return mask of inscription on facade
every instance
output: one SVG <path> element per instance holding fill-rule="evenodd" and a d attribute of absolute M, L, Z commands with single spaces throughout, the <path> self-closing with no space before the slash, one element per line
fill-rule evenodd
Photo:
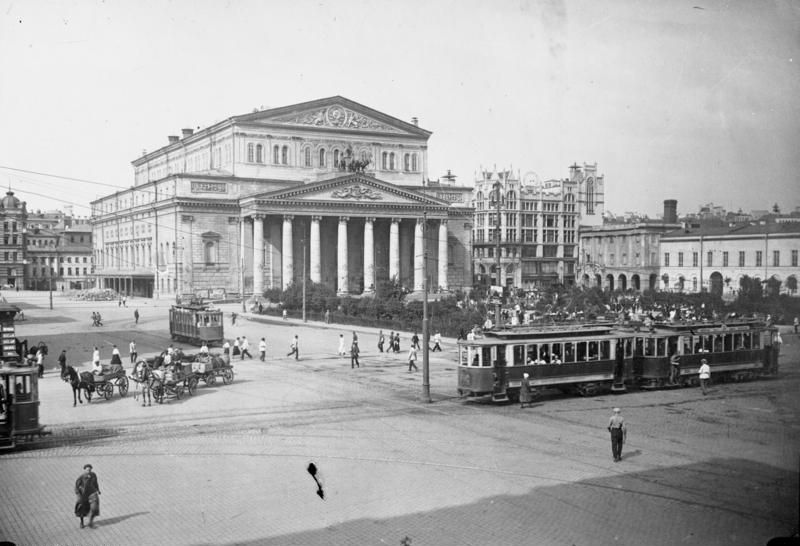
<path fill-rule="evenodd" d="M 459 193 L 449 193 L 437 192 L 436 196 L 440 199 L 453 203 L 458 202 L 463 202 L 463 194 Z"/>
<path fill-rule="evenodd" d="M 330 195 L 335 198 L 350 199 L 354 199 L 359 200 L 364 199 L 377 200 L 383 198 L 381 194 L 370 188 L 361 186 L 357 184 L 348 187 L 335 190 Z"/>
<path fill-rule="evenodd" d="M 207 182 L 191 182 L 191 193 L 227 193 L 227 186 L 225 183 Z"/>

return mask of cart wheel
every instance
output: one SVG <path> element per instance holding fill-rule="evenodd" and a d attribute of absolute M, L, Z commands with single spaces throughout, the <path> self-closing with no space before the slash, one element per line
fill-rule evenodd
<path fill-rule="evenodd" d="M 161 384 L 157 386 L 153 387 L 153 393 L 152 391 L 153 396 L 158 403 L 161 404 L 163 403 L 164 395 L 164 388 Z"/>
<path fill-rule="evenodd" d="M 184 389 L 183 385 L 180 385 L 175 388 L 175 391 L 176 399 L 180 400 L 183 396 L 183 393 Z"/>
<path fill-rule="evenodd" d="M 113 387 L 114 386 L 109 383 L 106 384 L 101 386 L 100 389 L 102 395 L 106 400 L 110 400 L 112 398 L 113 392 Z"/>
<path fill-rule="evenodd" d="M 223 384 L 227 385 L 233 382 L 234 377 L 233 370 L 231 369 L 224 369 L 222 373 Z"/>
<path fill-rule="evenodd" d="M 128 377 L 123 376 L 119 381 L 118 386 L 118 388 L 120 396 L 124 397 L 127 395 L 129 387 L 129 382 L 127 378 Z"/>
<path fill-rule="evenodd" d="M 213 386 L 216 382 L 216 377 L 213 373 L 209 373 L 205 378 L 206 384 L 210 386 Z"/>
<path fill-rule="evenodd" d="M 196 391 L 198 380 L 196 377 L 191 377 L 188 381 L 187 388 L 190 395 L 194 395 Z"/>

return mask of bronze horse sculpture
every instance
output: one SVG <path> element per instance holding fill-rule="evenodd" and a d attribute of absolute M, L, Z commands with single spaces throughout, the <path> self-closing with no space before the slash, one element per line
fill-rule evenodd
<path fill-rule="evenodd" d="M 73 391 L 73 408 L 78 403 L 83 403 L 81 396 L 81 390 L 83 390 L 87 403 L 91 403 L 92 394 L 95 389 L 94 382 L 94 378 L 91 372 L 86 371 L 78 373 L 71 365 L 67 367 L 66 375 L 63 380 L 70 383 Z"/>

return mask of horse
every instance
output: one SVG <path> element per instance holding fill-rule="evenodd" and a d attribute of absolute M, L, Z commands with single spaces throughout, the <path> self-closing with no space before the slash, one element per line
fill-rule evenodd
<path fill-rule="evenodd" d="M 91 402 L 92 394 L 95 390 L 94 383 L 94 378 L 91 372 L 86 371 L 78 373 L 72 366 L 68 366 L 66 376 L 63 381 L 71 383 L 73 394 L 73 407 L 75 407 L 78 402 L 83 403 L 81 396 L 81 388 L 84 392 L 84 396 L 89 404 Z"/>
<path fill-rule="evenodd" d="M 150 406 L 152 398 L 151 393 L 155 382 L 160 382 L 153 372 L 153 368 L 150 363 L 144 360 L 139 360 L 134 367 L 130 379 L 136 383 L 134 391 L 134 400 L 138 400 L 139 392 L 142 396 L 142 406 Z"/>

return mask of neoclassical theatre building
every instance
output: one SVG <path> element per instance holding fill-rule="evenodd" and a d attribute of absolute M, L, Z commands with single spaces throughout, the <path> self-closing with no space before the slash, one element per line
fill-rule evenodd
<path fill-rule="evenodd" d="M 259 294 L 268 289 L 285 288 L 304 279 L 329 286 L 341 294 L 371 293 L 382 280 L 396 279 L 410 291 L 422 291 L 426 273 L 430 290 L 454 290 L 471 286 L 471 188 L 427 181 L 429 131 L 419 128 L 416 118 L 407 122 L 339 96 L 231 117 L 202 130 L 183 129 L 181 136 L 169 136 L 167 145 L 134 160 L 134 186 L 91 202 L 97 285 L 133 295 L 163 297 L 191 294 L 216 298 L 230 293 Z"/>

